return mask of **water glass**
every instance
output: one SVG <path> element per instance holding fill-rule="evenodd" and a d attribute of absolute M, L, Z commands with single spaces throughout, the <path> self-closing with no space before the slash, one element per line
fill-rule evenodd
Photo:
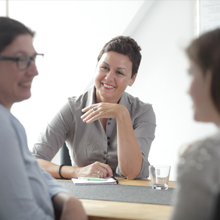
<path fill-rule="evenodd" d="M 163 165 L 152 165 L 150 166 L 149 167 L 149 171 L 152 187 L 152 189 L 161 190 L 167 190 L 168 188 L 169 179 L 171 166 Z"/>

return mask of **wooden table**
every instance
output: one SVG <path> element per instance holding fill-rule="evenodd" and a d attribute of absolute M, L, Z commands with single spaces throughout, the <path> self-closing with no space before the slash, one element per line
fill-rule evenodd
<path fill-rule="evenodd" d="M 94 200 L 84 199 L 80 199 L 90 220 L 126 220 L 124 219 L 131 220 L 168 220 L 172 210 L 172 206 L 164 205 L 145 204 L 137 203 L 120 202 L 108 201 Z M 136 180 L 129 180 L 122 178 L 118 178 L 119 184 L 126 185 L 132 185 L 151 186 L 151 181 L 146 179 Z M 175 187 L 175 182 L 171 181 L 170 181 L 168 186 L 172 188 Z M 70 179 L 66 181 L 71 181 Z"/>

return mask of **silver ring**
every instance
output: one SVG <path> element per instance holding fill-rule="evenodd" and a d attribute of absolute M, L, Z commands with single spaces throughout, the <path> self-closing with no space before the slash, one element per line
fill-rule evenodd
<path fill-rule="evenodd" d="M 98 175 L 100 173 L 100 169 L 97 173 Z"/>
<path fill-rule="evenodd" d="M 97 107 L 95 107 L 94 106 L 93 111 L 96 111 L 97 109 Z"/>

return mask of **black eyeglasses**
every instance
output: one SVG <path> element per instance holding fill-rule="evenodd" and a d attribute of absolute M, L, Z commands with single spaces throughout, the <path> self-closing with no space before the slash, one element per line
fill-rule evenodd
<path fill-rule="evenodd" d="M 17 68 L 20 70 L 26 70 L 30 65 L 31 61 L 36 61 L 37 57 L 41 57 L 41 58 L 45 55 L 43 54 L 38 54 L 38 53 L 33 56 L 27 56 L 23 55 L 18 57 L 14 57 L 0 56 L 0 60 L 12 61 L 16 62 Z"/>

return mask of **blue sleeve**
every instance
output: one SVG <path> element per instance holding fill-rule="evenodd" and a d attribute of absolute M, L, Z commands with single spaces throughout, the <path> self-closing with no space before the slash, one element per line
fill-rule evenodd
<path fill-rule="evenodd" d="M 39 207 L 34 196 L 33 195 L 26 171 L 25 165 L 22 156 L 19 144 L 19 141 L 13 128 L 4 123 L 5 121 L 0 117 L 0 155 L 0 163 L 1 161 L 0 170 L 0 177 L 1 175 L 0 184 L 0 196 L 1 200 L 0 205 L 0 219 L 7 219 L 14 220 L 12 219 L 33 220 L 52 220 L 53 216 L 45 213 L 43 209 Z"/>
<path fill-rule="evenodd" d="M 53 178 L 50 174 L 45 171 L 44 169 L 40 168 L 43 174 L 45 181 L 48 186 L 50 195 L 51 198 L 57 194 L 61 192 L 65 192 L 70 193 L 69 191 L 65 189 L 59 184 L 57 180 Z"/>

